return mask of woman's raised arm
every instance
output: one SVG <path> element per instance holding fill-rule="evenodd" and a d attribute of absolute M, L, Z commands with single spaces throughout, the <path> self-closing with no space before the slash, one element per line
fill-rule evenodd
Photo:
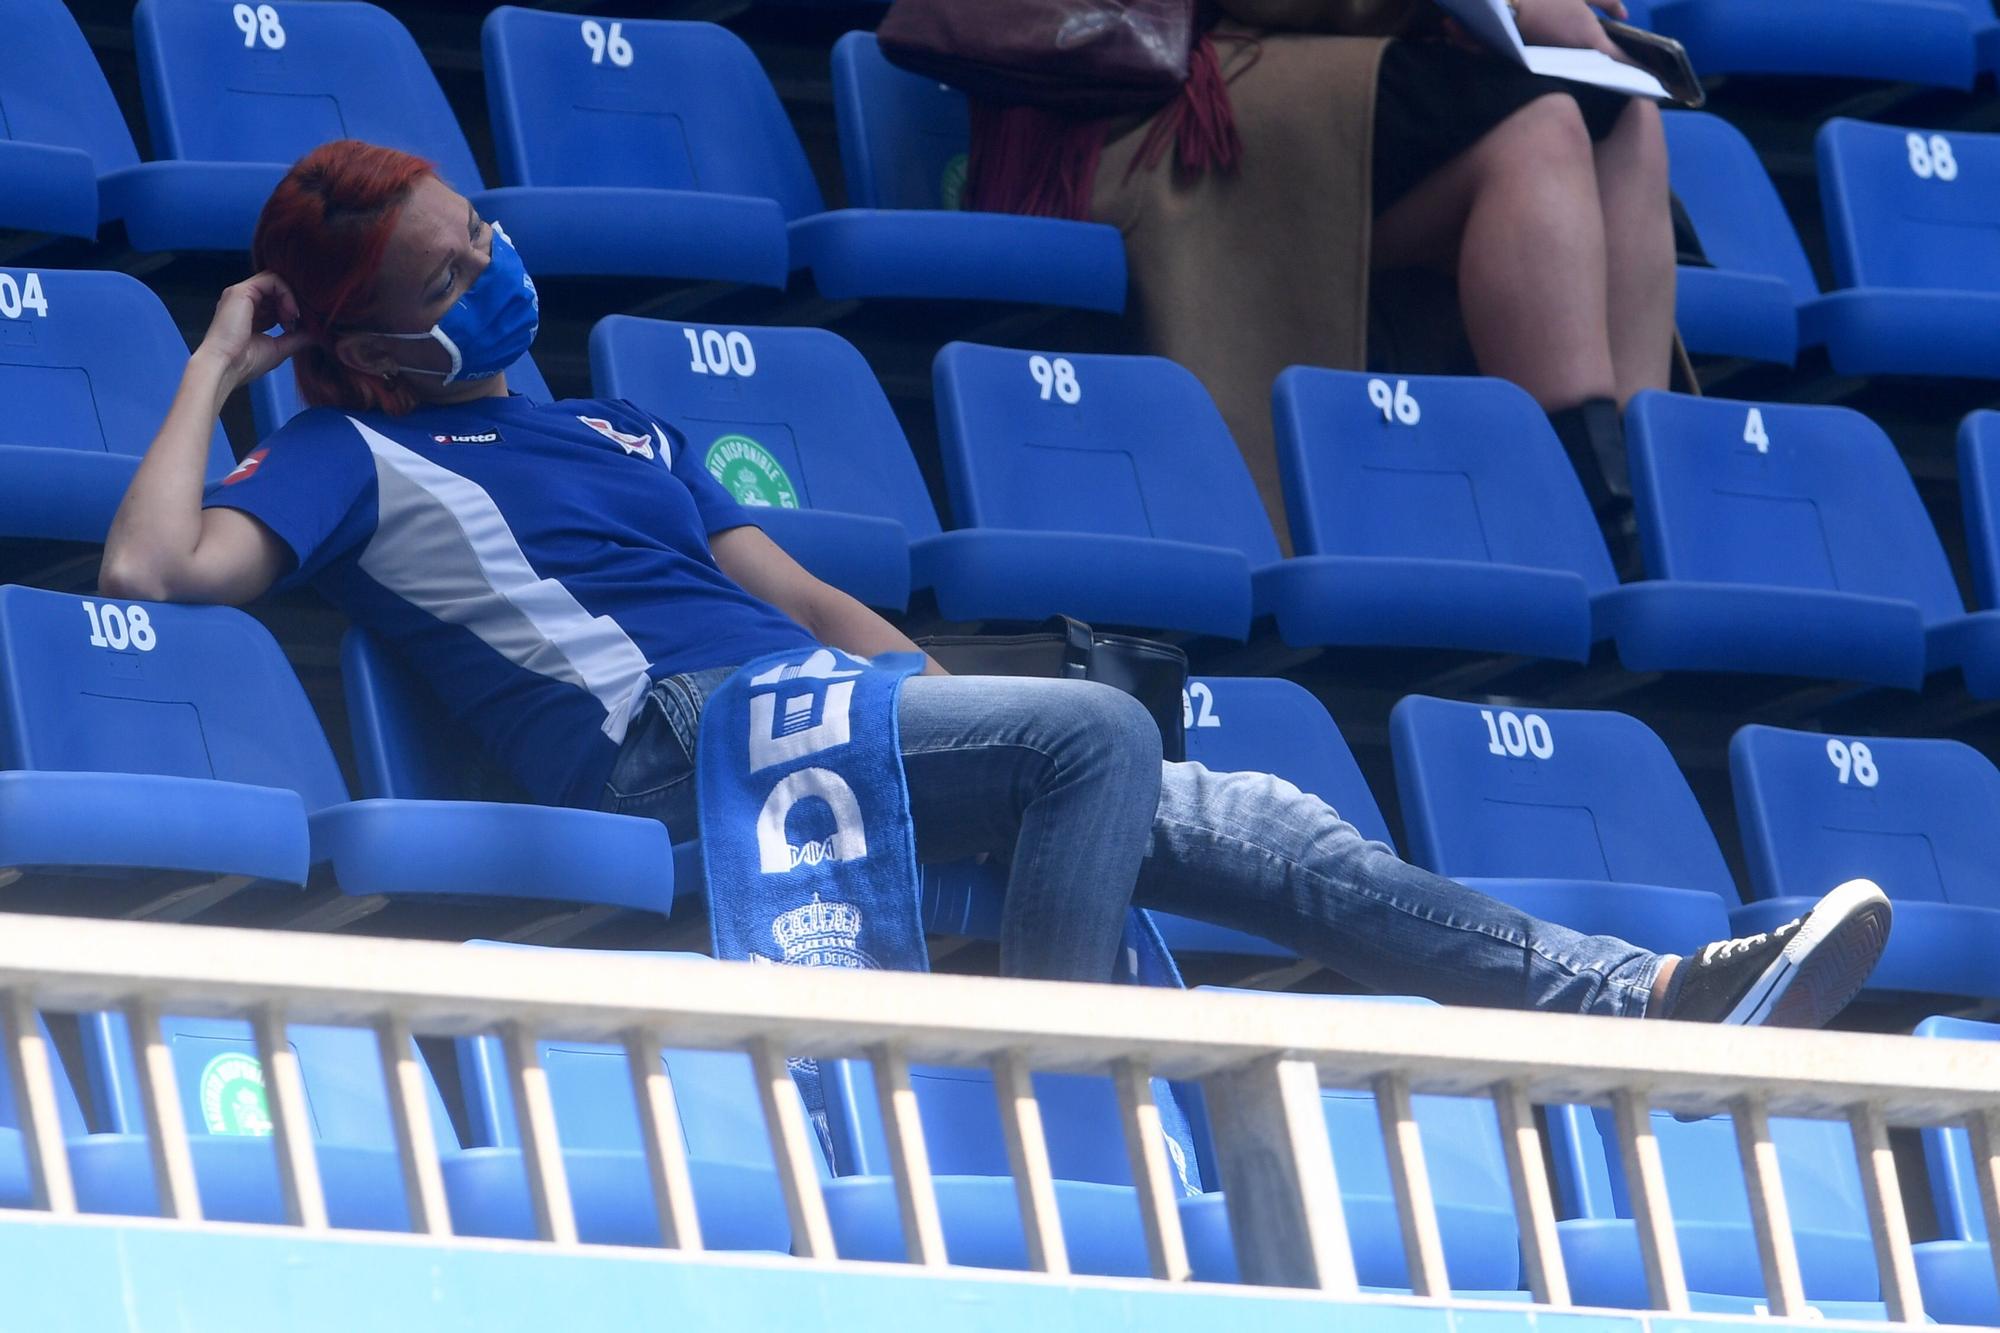
<path fill-rule="evenodd" d="M 299 315 L 291 292 L 275 274 L 264 272 L 224 290 L 207 336 L 190 358 L 171 409 L 141 463 L 113 521 L 100 570 L 99 589 L 107 595 L 134 599 L 238 604 L 254 600 L 282 573 L 289 555 L 283 543 L 258 520 L 233 509 L 204 509 L 202 503 L 212 430 L 226 399 L 239 387 L 282 363 L 303 342 L 304 334 L 292 331 L 274 338 L 261 331 L 276 324 L 292 325 Z"/>

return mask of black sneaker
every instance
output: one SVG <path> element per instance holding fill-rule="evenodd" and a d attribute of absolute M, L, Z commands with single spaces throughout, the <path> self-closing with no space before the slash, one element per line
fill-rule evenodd
<path fill-rule="evenodd" d="M 1890 901 L 1874 882 L 1858 878 L 1833 889 L 1807 914 L 1767 933 L 1713 943 L 1680 962 L 1663 1017 L 1686 1021 L 1815 1028 L 1820 1027 L 1844 1008 L 1864 984 L 1886 946 L 1892 912 Z"/>

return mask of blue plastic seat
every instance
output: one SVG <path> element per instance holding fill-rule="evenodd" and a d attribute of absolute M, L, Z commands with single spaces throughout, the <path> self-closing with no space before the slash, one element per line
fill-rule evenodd
<path fill-rule="evenodd" d="M 939 1198 L 948 1256 L 953 1264 L 1018 1269 L 1027 1267 L 1025 1244 L 990 1072 L 984 1069 L 917 1066 L 910 1071 Z M 1109 1080 L 1096 1076 L 1035 1074 L 1071 1269 L 1081 1273 L 1142 1277 L 1150 1272 L 1116 1097 Z M 1425 1095 L 1415 1099 L 1452 1285 L 1460 1291 L 1512 1292 L 1520 1283 L 1519 1236 L 1491 1103 Z M 828 1065 L 828 1115 L 839 1176 L 827 1186 L 828 1205 L 842 1257 L 900 1261 L 906 1256 L 871 1069 L 864 1061 Z M 1360 1283 L 1375 1289 L 1408 1289 L 1409 1278 L 1372 1094 L 1324 1088 L 1322 1098 Z M 1222 1193 L 1184 1196 L 1179 1207 L 1195 1279 L 1233 1283 L 1239 1275 Z M 1367 1002 L 1300 996 L 1301 1002 L 1348 1005 Z"/>
<path fill-rule="evenodd" d="M 1385 379 L 1360 373 L 1293 367 L 1280 374 L 1273 393 L 1278 457 L 1296 555 L 1255 575 L 1258 609 L 1275 614 L 1281 637 L 1292 646 L 1370 645 L 1517 653 L 1571 661 L 1587 660 L 1594 640 L 1592 602 L 1618 582 L 1580 484 L 1544 414 L 1521 389 L 1500 380 L 1444 377 Z"/>
<path fill-rule="evenodd" d="M 250 1025 L 244 1021 L 168 1016 L 161 1023 L 172 1057 L 204 1219 L 280 1225 L 286 1221 L 271 1130 L 270 1107 Z M 408 1231 L 410 1216 L 375 1033 L 367 1029 L 290 1025 L 287 1042 L 297 1057 L 330 1224 L 337 1228 Z M 109 1132 L 70 1138 L 69 1149 L 80 1209 L 89 1212 L 152 1216 L 160 1211 L 131 1036 L 123 1015 L 99 1013 L 82 1018 L 82 1048 L 87 1075 Z M 459 1146 L 443 1103 L 432 1084 L 429 1109 L 437 1150 L 446 1162 Z"/>
<path fill-rule="evenodd" d="M 1894 902 L 1894 927 L 1887 950 L 1870 978 L 1870 989 L 1971 997 L 2000 997 L 2000 887 L 1993 874 L 2000 857 L 2000 770 L 1972 747 L 1950 740 L 1834 736 L 1752 725 L 1738 731 L 1730 746 L 1731 776 L 1749 871 L 1749 901 L 1736 918 L 1741 934 L 1765 930 L 1801 914 L 1821 895 L 1846 880 L 1863 877 L 1877 882 Z"/>
<path fill-rule="evenodd" d="M 1308 691 L 1287 679 L 1243 677 L 1196 677 L 1189 680 L 1185 713 L 1187 758 L 1215 772 L 1255 771 L 1272 773 L 1324 801 L 1369 839 L 1394 845 L 1377 803 L 1334 720 Z M 1293 950 L 1229 928 L 1165 914 L 1153 917 L 1166 943 L 1176 954 L 1200 952 L 1293 958 Z"/>
<path fill-rule="evenodd" d="M 1712 267 L 1682 266 L 1677 270 L 1676 323 L 1689 351 L 1792 364 L 1799 345 L 1799 309 L 1820 299 L 1820 290 L 1793 224 L 1757 152 L 1739 130 L 1713 113 L 1682 111 L 1663 114 L 1672 189 L 1685 208 Z"/>
<path fill-rule="evenodd" d="M 697 842 L 671 847 L 665 827 L 652 820 L 530 804 L 466 729 L 450 717 L 434 692 L 383 645 L 359 628 L 347 631 L 341 646 L 341 674 L 362 799 L 344 808 L 350 821 L 333 846 L 349 858 L 343 874 L 396 894 L 421 893 L 426 882 L 440 886 L 432 892 L 529 898 L 555 896 L 568 900 L 666 914 L 679 891 L 701 883 Z M 437 839 L 422 856 L 398 851 L 397 838 Z"/>
<path fill-rule="evenodd" d="M 288 361 L 275 370 L 251 382 L 249 389 L 253 418 L 259 439 L 266 438 L 307 408 L 300 395 L 293 363 Z M 554 397 L 531 355 L 525 355 L 506 371 L 509 391 L 521 394 L 540 403 L 553 402 Z"/>
<path fill-rule="evenodd" d="M 2000 21 L 1990 0 L 1951 0 L 1967 12 L 1975 42 L 1977 70 L 1982 74 L 2000 73 Z"/>
<path fill-rule="evenodd" d="M 1774 1118 L 1771 1122 L 1806 1297 L 1828 1317 L 1882 1320 L 1879 1281 L 1851 1134 L 1843 1121 Z M 1649 1117 L 1664 1164 L 1669 1201 L 1688 1285 L 1709 1308 L 1724 1310 L 1765 1297 L 1733 1125 L 1725 1116 L 1685 1124 L 1662 1110 Z M 1558 1233 L 1576 1304 L 1644 1309 L 1648 1300 L 1638 1240 L 1609 1110 L 1573 1105 L 1549 1108 L 1549 1146 L 1557 1189 Z"/>
<path fill-rule="evenodd" d="M 901 295 L 1015 301 L 1116 312 L 1124 308 L 1127 278 L 1122 239 L 1113 227 L 1070 220 L 963 211 L 962 201 L 970 132 L 966 99 L 954 89 L 892 66 L 883 56 L 872 32 L 846 33 L 833 47 L 832 80 L 848 208 L 794 224 L 795 256 L 811 263 L 822 293 L 833 296 Z"/>
<path fill-rule="evenodd" d="M 1647 580 L 1617 589 L 1603 605 L 1624 666 L 1633 671 L 1694 670 L 1789 675 L 1917 689 L 1926 674 L 1981 655 L 1986 627 L 1967 617 L 1939 540 L 1895 446 L 1877 425 L 1856 411 L 1837 407 L 1742 403 L 1646 391 L 1628 405 L 1626 435 Z"/>
<path fill-rule="evenodd" d="M 1191 372 L 1162 357 L 1042 354 L 955 342 L 940 350 L 933 367 L 943 469 L 957 527 L 915 551 L 915 586 L 934 589 L 940 614 L 953 621 L 1038 621 L 1058 612 L 1100 623 L 1245 639 L 1252 621 L 1252 570 L 1277 562 L 1278 546 L 1251 477 L 1213 401 Z"/>
<path fill-rule="evenodd" d="M 668 911 L 672 898 L 671 851 L 659 824 L 589 811 L 444 800 L 350 800 L 310 703 L 267 629 L 235 608 L 103 602 L 17 587 L 0 588 L 0 796 L 0 865 L 59 871 L 43 910 L 190 912 L 244 884 L 337 888 L 330 924 L 365 914 L 392 899 L 471 902 L 489 910 L 505 900 L 574 901 Z M 120 868 L 161 873 L 80 879 L 88 872 Z"/>
<path fill-rule="evenodd" d="M 1976 606 L 1983 608 L 1971 614 L 1957 633 L 1966 637 L 1956 653 L 1968 693 L 1980 699 L 2000 698 L 2000 648 L 1984 639 L 2000 605 L 2000 413 L 1983 409 L 1969 414 L 1961 423 L 1957 439 L 1958 484 Z"/>
<path fill-rule="evenodd" d="M 1822 126 L 1816 138 L 1819 186 L 1837 288 L 1802 314 L 1801 337 L 1806 345 L 1825 343 L 1834 371 L 1849 375 L 1887 374 L 2000 378 L 2000 203 L 2000 135 L 1959 133 L 1940 134 L 1836 118 Z"/>
<path fill-rule="evenodd" d="M 1943 1323 L 2000 1325 L 2000 1302 L 1969 1137 L 1965 1129 L 1932 1126 L 1921 1131 L 1941 1237 L 1912 1247 L 1927 1316 Z M 1918 1038 L 1986 1042 L 2000 1041 L 2000 1024 L 1941 1016 L 1924 1019 L 1913 1029 Z"/>
<path fill-rule="evenodd" d="M 837 333 L 811 328 L 723 328 L 611 315 L 597 324 L 590 341 L 594 393 L 629 400 L 681 428 L 710 471 L 744 503 L 755 506 L 765 530 L 809 571 L 871 606 L 901 611 L 909 604 L 911 547 L 936 536 L 940 527 L 922 476 L 882 387 L 860 353 Z"/>
<path fill-rule="evenodd" d="M 0 429 L 0 537 L 100 543 L 139 463 L 172 403 L 188 358 L 188 348 L 160 299 L 134 278 L 120 273 L 0 268 L 0 399 L 7 407 Z M 211 432 L 206 476 L 219 480 L 234 464 L 219 423 Z"/>
<path fill-rule="evenodd" d="M 789 1251 L 791 1231 L 750 1060 L 739 1052 L 666 1050 L 662 1059 L 673 1087 L 706 1249 Z M 554 1108 L 579 1234 L 586 1243 L 658 1246 L 660 1218 L 647 1173 L 628 1061 L 619 1047 L 568 1041 L 543 1041 L 538 1048 Z M 535 1233 L 504 1051 L 496 1038 L 464 1038 L 457 1044 L 472 1146 L 443 1163 L 455 1225 L 468 1234 L 529 1240 Z M 617 955 L 707 961 L 697 954 Z"/>
<path fill-rule="evenodd" d="M 1958 0 L 1821 0 L 1808 23 L 1790 0 L 1651 0 L 1649 18 L 1652 29 L 1682 41 L 1701 75 L 1752 74 L 1841 76 L 1969 89 L 1974 81 L 1975 57 L 1972 21 Z"/>
<path fill-rule="evenodd" d="M 1415 862 L 1538 916 L 1590 934 L 1611 934 L 1651 950 L 1684 953 L 1730 935 L 1728 911 L 1737 901 L 1736 889 L 1710 827 L 1665 744 L 1642 722 L 1621 713 L 1583 710 L 1513 710 L 1411 695 L 1399 702 L 1391 714 L 1391 741 L 1410 856 Z"/>

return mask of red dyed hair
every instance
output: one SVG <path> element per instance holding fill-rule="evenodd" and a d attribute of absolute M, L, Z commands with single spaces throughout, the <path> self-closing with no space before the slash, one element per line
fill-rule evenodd
<path fill-rule="evenodd" d="M 435 169 L 431 162 L 395 149 L 350 139 L 326 143 L 298 160 L 273 192 L 260 213 L 251 248 L 254 269 L 274 271 L 291 288 L 299 309 L 299 326 L 312 340 L 293 357 L 300 392 L 307 405 L 403 414 L 415 407 L 418 400 L 400 380 L 355 372 L 341 363 L 332 352 L 332 337 L 367 308 L 391 232 L 415 184 Z"/>

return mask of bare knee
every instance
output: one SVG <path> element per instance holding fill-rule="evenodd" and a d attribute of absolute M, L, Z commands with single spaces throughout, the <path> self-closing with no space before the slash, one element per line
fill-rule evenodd
<path fill-rule="evenodd" d="M 1577 102 L 1567 94 L 1549 94 L 1526 104 L 1495 127 L 1480 144 L 1485 174 L 1490 181 L 1535 188 L 1543 195 L 1594 177 L 1594 147 Z"/>
<path fill-rule="evenodd" d="M 1597 149 L 1601 181 L 1620 181 L 1623 187 L 1651 199 L 1665 200 L 1669 187 L 1669 159 L 1660 110 L 1653 102 L 1634 98 L 1627 104 L 1611 134 Z"/>

